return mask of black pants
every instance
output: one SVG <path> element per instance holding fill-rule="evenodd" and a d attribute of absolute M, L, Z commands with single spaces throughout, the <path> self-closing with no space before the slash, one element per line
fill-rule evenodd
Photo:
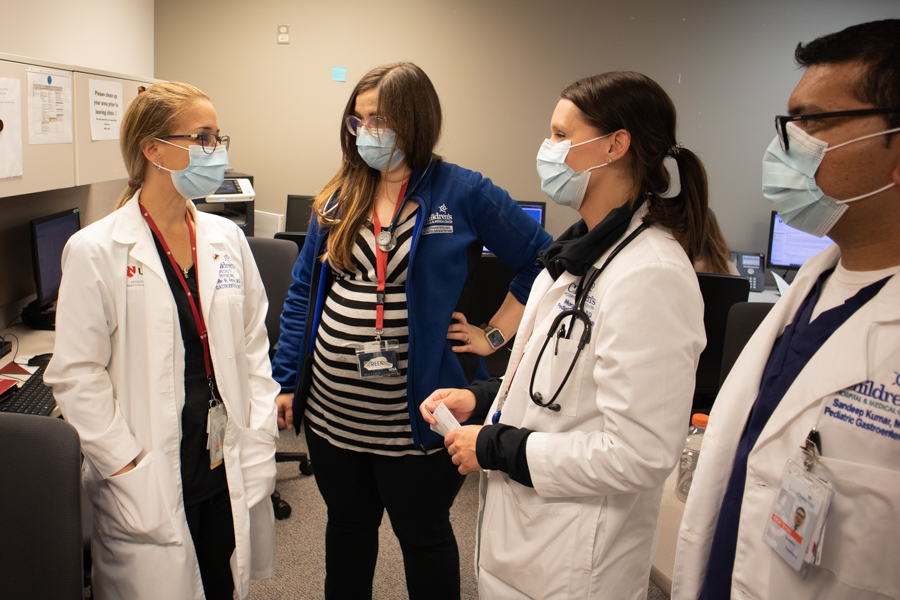
<path fill-rule="evenodd" d="M 207 600 L 232 600 L 234 588 L 230 560 L 235 548 L 234 528 L 229 493 L 226 488 L 209 499 L 193 505 L 185 507 L 185 513 L 195 549 L 204 590 Z"/>
<path fill-rule="evenodd" d="M 449 510 L 464 481 L 445 450 L 429 455 L 389 457 L 337 448 L 306 426 L 306 437 L 318 487 L 327 505 L 325 598 L 329 600 L 370 599 L 378 549 L 378 531 L 385 508 L 403 554 L 406 579 L 410 600 L 460 599 L 459 553 L 449 518 Z"/>

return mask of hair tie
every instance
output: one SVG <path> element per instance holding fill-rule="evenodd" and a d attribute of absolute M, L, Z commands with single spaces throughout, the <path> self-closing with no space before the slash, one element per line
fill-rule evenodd
<path fill-rule="evenodd" d="M 678 142 L 671 147 L 667 152 L 667 156 L 673 157 L 677 157 L 684 148 L 682 143 Z"/>
<path fill-rule="evenodd" d="M 665 192 L 659 194 L 659 198 L 667 199 L 674 198 L 680 194 L 681 188 L 680 174 L 677 162 L 673 156 L 666 156 L 663 161 L 663 166 L 668 173 L 670 182 L 669 187 Z"/>
<path fill-rule="evenodd" d="M 128 187 L 132 189 L 138 189 L 140 186 L 134 183 L 133 181 L 129 180 L 127 183 Z"/>

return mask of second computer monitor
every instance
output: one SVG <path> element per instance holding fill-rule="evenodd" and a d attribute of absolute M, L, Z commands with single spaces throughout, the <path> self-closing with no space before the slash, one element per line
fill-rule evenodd
<path fill-rule="evenodd" d="M 545 222 L 546 202 L 533 202 L 517 201 L 517 203 L 526 213 L 537 221 L 543 229 L 545 226 Z"/>
<path fill-rule="evenodd" d="M 818 237 L 794 228 L 786 224 L 776 212 L 772 211 L 771 215 L 770 232 L 768 242 L 767 267 L 779 269 L 799 269 L 809 258 L 825 249 L 833 243 L 829 237 Z"/>
<path fill-rule="evenodd" d="M 78 208 L 64 211 L 40 218 L 31 221 L 33 267 L 37 293 L 36 307 L 41 308 L 51 304 L 57 297 L 62 275 L 61 266 L 61 260 L 64 248 L 69 238 L 80 229 L 80 221 Z"/>
<path fill-rule="evenodd" d="M 306 232 L 309 226 L 312 214 L 312 207 L 315 196 L 293 195 L 287 195 L 287 201 L 285 219 L 285 231 L 290 232 Z"/>

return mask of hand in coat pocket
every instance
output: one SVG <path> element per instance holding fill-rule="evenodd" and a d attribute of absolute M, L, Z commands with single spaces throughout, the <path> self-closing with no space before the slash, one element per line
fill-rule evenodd
<path fill-rule="evenodd" d="M 181 540 L 177 534 L 171 520 L 172 509 L 167 504 L 152 452 L 145 456 L 135 468 L 127 472 L 104 479 L 86 482 L 95 510 L 95 518 L 99 532 L 112 538 L 132 542 L 158 544 L 180 544 Z"/>

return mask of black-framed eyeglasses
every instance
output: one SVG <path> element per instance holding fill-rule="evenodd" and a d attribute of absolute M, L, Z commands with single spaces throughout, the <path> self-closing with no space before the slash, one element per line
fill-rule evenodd
<path fill-rule="evenodd" d="M 346 126 L 348 130 L 353 136 L 357 136 L 360 128 L 365 127 L 372 136 L 379 137 L 388 129 L 386 120 L 382 117 L 372 116 L 365 119 L 352 115 L 347 117 L 346 122 Z"/>
<path fill-rule="evenodd" d="M 782 148 L 786 153 L 789 149 L 789 140 L 786 127 L 788 123 L 792 122 L 817 120 L 830 118 L 849 117 L 891 114 L 900 113 L 900 108 L 873 108 L 871 109 L 863 109 L 792 115 L 780 115 L 775 117 L 776 132 Z"/>
<path fill-rule="evenodd" d="M 230 136 L 220 136 L 210 133 L 200 133 L 198 134 L 188 134 L 170 135 L 164 136 L 164 139 L 192 139 L 200 142 L 201 147 L 205 153 L 212 154 L 218 145 L 224 145 L 227 151 L 230 144 Z"/>

